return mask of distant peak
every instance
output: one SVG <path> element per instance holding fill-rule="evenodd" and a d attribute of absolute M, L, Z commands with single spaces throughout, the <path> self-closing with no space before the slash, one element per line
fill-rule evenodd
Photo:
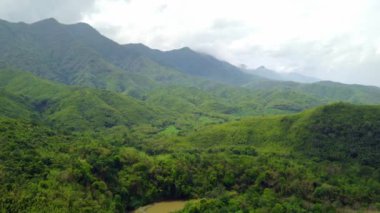
<path fill-rule="evenodd" d="M 147 46 L 142 43 L 128 43 L 130 44 L 126 44 L 123 46 L 135 47 L 148 48 L 148 46 Z"/>
<path fill-rule="evenodd" d="M 183 47 L 177 50 L 187 51 L 191 51 L 193 50 L 188 47 Z"/>
<path fill-rule="evenodd" d="M 135 50 L 142 51 L 151 50 L 151 48 L 147 46 L 142 43 L 131 43 L 123 45 L 124 47 L 129 48 Z"/>
<path fill-rule="evenodd" d="M 59 22 L 54 18 L 46 18 L 48 19 L 44 19 L 33 23 L 34 25 L 39 24 L 39 25 L 42 24 L 59 24 Z"/>
<path fill-rule="evenodd" d="M 263 66 L 259 66 L 257 69 L 263 70 L 264 68 L 266 71 L 267 68 L 266 67 L 262 65 Z"/>
<path fill-rule="evenodd" d="M 85 32 L 89 32 L 99 34 L 99 32 L 94 28 L 90 25 L 86 23 L 82 22 L 80 22 L 78 23 L 65 25 L 71 27 L 73 29 L 80 30 L 78 31 Z"/>
<path fill-rule="evenodd" d="M 48 19 L 44 19 L 36 22 L 34 23 L 43 22 L 50 23 L 48 22 L 55 23 L 60 23 L 54 18 L 46 18 Z"/>
<path fill-rule="evenodd" d="M 179 53 L 177 52 L 182 53 L 180 52 L 188 54 L 190 53 L 194 53 L 196 51 L 194 51 L 188 47 L 184 47 L 180 48 L 167 51 L 168 52 L 172 52 Z"/>

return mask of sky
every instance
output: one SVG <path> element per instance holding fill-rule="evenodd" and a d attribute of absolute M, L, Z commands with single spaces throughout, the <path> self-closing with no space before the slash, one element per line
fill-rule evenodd
<path fill-rule="evenodd" d="M 321 79 L 349 83 L 354 83 L 380 86 L 380 1 L 375 0 L 190 0 L 34 0 L 0 0 L 0 18 L 10 21 L 17 22 L 21 21 L 31 23 L 46 18 L 53 17 L 63 23 L 85 22 L 91 25 L 104 35 L 120 43 L 143 43 L 153 48 L 164 50 L 176 49 L 186 46 L 198 51 L 208 53 L 238 66 L 243 64 L 250 68 L 255 68 L 262 65 L 279 72 L 296 72 Z"/>

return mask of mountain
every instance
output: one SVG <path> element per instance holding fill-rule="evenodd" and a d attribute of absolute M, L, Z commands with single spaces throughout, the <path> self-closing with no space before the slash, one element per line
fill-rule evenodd
<path fill-rule="evenodd" d="M 213 98 L 208 104 L 219 106 L 222 111 L 242 114 L 294 112 L 333 101 L 347 101 L 366 104 L 379 103 L 379 89 L 372 87 L 362 87 L 345 85 L 331 82 L 318 82 L 310 85 L 290 82 L 275 81 L 242 72 L 239 68 L 206 54 L 196 52 L 188 48 L 169 51 L 154 50 L 140 44 L 121 45 L 103 36 L 90 26 L 84 23 L 67 25 L 61 24 L 53 19 L 47 19 L 32 24 L 18 23 L 11 23 L 4 21 L 0 21 L 0 67 L 11 67 L 32 73 L 43 78 L 70 85 L 75 85 L 108 90 L 125 94 L 143 100 L 158 100 L 156 95 L 165 95 L 174 88 L 182 88 L 183 92 L 181 96 L 192 96 L 186 89 L 192 90 L 195 88 Z M 176 96 L 174 99 L 183 97 Z"/>
<path fill-rule="evenodd" d="M 240 85 L 252 81 L 256 77 L 249 74 L 243 72 L 238 68 L 224 61 L 221 61 L 212 56 L 194 51 L 187 47 L 179 49 L 168 51 L 163 51 L 151 49 L 143 44 L 128 44 L 124 46 L 130 50 L 138 52 L 149 57 L 153 60 L 165 66 L 172 67 L 185 73 L 193 76 L 197 76 L 205 78 L 211 80 L 236 85 Z"/>
<path fill-rule="evenodd" d="M 319 79 L 292 72 L 293 73 L 281 73 L 268 69 L 263 66 L 261 66 L 256 69 L 250 70 L 244 70 L 247 72 L 254 75 L 263 77 L 263 78 L 280 81 L 290 81 L 302 83 L 314 83 L 320 81 Z"/>
<path fill-rule="evenodd" d="M 230 119 L 248 115 L 289 113 L 298 112 L 313 107 L 337 101 L 344 101 L 361 104 L 380 104 L 380 89 L 375 87 L 368 87 L 356 85 L 348 85 L 331 82 L 318 82 L 310 84 L 276 81 L 254 76 L 243 72 L 239 68 L 208 55 L 196 52 L 188 48 L 169 51 L 162 51 L 151 49 L 141 44 L 120 45 L 113 41 L 103 36 L 90 26 L 84 23 L 68 25 L 61 24 L 53 19 L 47 19 L 32 24 L 0 22 L 0 67 L 12 67 L 31 72 L 39 77 L 66 84 L 107 90 L 124 94 L 154 108 L 171 110 L 172 115 L 179 113 L 183 115 L 177 119 L 176 129 L 191 129 L 200 124 L 224 122 Z M 3 108 L 11 113 L 12 108 L 5 104 Z M 21 104 L 12 102 L 16 107 Z M 15 99 L 7 98 L 8 102 Z M 199 121 L 193 122 L 194 117 Z"/>
<path fill-rule="evenodd" d="M 193 78 L 198 76 L 219 82 L 232 83 L 247 82 L 247 76 L 251 77 L 230 64 L 218 60 L 210 56 L 194 52 L 188 49 L 161 54 L 144 53 L 136 48 L 121 45 L 103 36 L 90 26 L 83 23 L 68 25 L 61 24 L 53 19 L 47 19 L 32 24 L 18 23 L 11 23 L 4 21 L 0 21 L 0 67 L 12 67 L 32 72 L 38 76 L 63 83 L 110 89 L 123 92 L 123 91 L 151 89 L 156 85 L 169 84 L 197 85 L 203 79 Z"/>
<path fill-rule="evenodd" d="M 86 86 L 96 88 L 102 88 L 121 92 L 138 91 L 138 93 L 147 89 L 152 89 L 158 84 L 164 84 L 168 82 L 181 83 L 188 82 L 187 77 L 176 71 L 159 65 L 145 57 L 127 51 L 120 45 L 104 37 L 88 25 L 82 23 L 70 25 L 64 25 L 59 23 L 52 18 L 31 24 L 18 23 L 16 24 L 3 21 L 0 22 L 0 42 L 1 46 L 0 61 L 0 66 L 5 67 L 12 67 L 31 72 L 41 77 L 66 84 Z"/>

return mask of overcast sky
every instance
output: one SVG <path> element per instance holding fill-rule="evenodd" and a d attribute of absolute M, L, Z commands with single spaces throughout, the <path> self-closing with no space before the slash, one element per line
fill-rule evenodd
<path fill-rule="evenodd" d="M 63 23 L 87 22 L 103 34 L 120 43 L 143 43 L 151 47 L 166 50 L 188 46 L 196 50 L 206 52 L 237 65 L 244 64 L 251 68 L 255 68 L 261 65 L 282 72 L 288 72 L 295 71 L 303 74 L 320 78 L 349 83 L 356 83 L 380 86 L 380 0 L 374 0 L 189 0 L 16 0 L 0 0 L 0 18 L 11 21 L 33 22 L 44 18 L 53 17 Z"/>

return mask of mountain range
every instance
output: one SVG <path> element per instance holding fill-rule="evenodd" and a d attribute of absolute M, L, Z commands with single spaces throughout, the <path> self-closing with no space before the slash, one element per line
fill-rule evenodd
<path fill-rule="evenodd" d="M 281 73 L 268 69 L 264 66 L 261 66 L 256 69 L 250 70 L 246 70 L 246 72 L 269 79 L 273 80 L 284 81 L 290 81 L 302 83 L 314 83 L 322 80 L 315 78 L 299 74 L 294 72 L 286 73 Z"/>
<path fill-rule="evenodd" d="M 0 20 L 0 194 L 0 210 L 6 212 L 125 212 L 150 203 L 163 200 L 191 200 L 181 212 L 306 212 L 375 211 L 380 209 L 380 155 L 380 107 L 380 87 L 345 84 L 320 80 L 297 74 L 281 74 L 263 67 L 252 70 L 245 70 L 213 56 L 195 51 L 187 47 L 168 51 L 152 49 L 142 44 L 119 44 L 107 38 L 86 23 L 62 24 L 52 18 L 29 24 Z"/>
<path fill-rule="evenodd" d="M 108 90 L 127 94 L 139 99 L 150 97 L 150 93 L 158 90 L 165 90 L 175 86 L 186 87 L 194 87 L 219 98 L 221 94 L 215 94 L 215 90 L 224 90 L 225 96 L 239 90 L 242 96 L 249 96 L 244 100 L 262 98 L 267 94 L 288 93 L 288 101 L 286 95 L 277 101 L 286 105 L 290 102 L 294 102 L 296 96 L 322 99 L 321 103 L 336 101 L 346 101 L 368 103 L 379 103 L 378 89 L 374 87 L 347 85 L 331 82 L 318 82 L 310 84 L 277 81 L 244 72 L 239 68 L 206 54 L 196 52 L 188 48 L 166 51 L 153 50 L 141 44 L 135 44 L 121 45 L 103 36 L 90 26 L 83 23 L 68 25 L 60 24 L 54 19 L 47 19 L 32 24 L 0 22 L 0 31 L 1 35 L 0 46 L 0 67 L 17 69 L 30 72 L 40 77 L 69 85 L 76 85 Z M 276 101 L 275 95 L 272 95 L 271 101 Z M 258 68 L 267 72 L 272 72 L 264 68 Z M 266 100 L 258 100 L 259 104 Z"/>

